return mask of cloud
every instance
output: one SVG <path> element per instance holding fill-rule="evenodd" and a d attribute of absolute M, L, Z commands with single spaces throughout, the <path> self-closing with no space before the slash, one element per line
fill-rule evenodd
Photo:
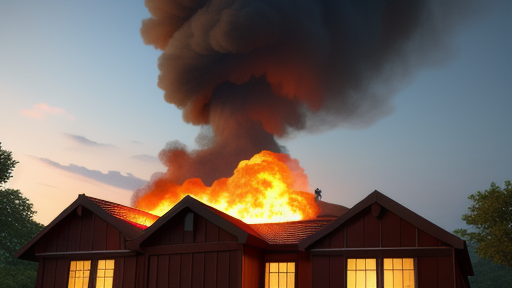
<path fill-rule="evenodd" d="M 144 154 L 141 154 L 137 155 L 131 156 L 131 158 L 137 160 L 147 162 L 157 162 L 159 161 L 157 157 L 149 155 Z"/>
<path fill-rule="evenodd" d="M 56 107 L 52 107 L 49 105 L 45 103 L 41 103 L 33 105 L 31 109 L 22 109 L 19 113 L 27 117 L 35 119 L 44 119 L 48 117 L 49 116 L 59 116 L 64 117 L 69 120 L 73 120 L 76 118 L 75 117 L 62 108 Z"/>
<path fill-rule="evenodd" d="M 122 174 L 118 171 L 110 171 L 107 173 L 103 173 L 100 171 L 95 170 L 91 170 L 85 167 L 72 164 L 66 166 L 45 158 L 37 158 L 41 161 L 53 167 L 75 174 L 80 175 L 93 180 L 115 187 L 128 190 L 133 191 L 145 185 L 148 181 L 135 177 L 132 173 L 127 173 L 126 176 Z"/>
<path fill-rule="evenodd" d="M 87 138 L 83 136 L 66 133 L 63 134 L 67 137 L 67 138 L 80 145 L 94 147 L 115 147 L 114 145 L 108 144 L 100 143 L 90 140 Z"/>

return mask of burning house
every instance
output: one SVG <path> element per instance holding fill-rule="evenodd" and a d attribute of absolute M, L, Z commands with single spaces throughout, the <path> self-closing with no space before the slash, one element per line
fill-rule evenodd
<path fill-rule="evenodd" d="M 17 253 L 17 258 L 39 262 L 37 287 L 273 287 L 422 288 L 469 287 L 468 276 L 474 275 L 465 242 L 428 221 L 379 192 L 373 192 L 350 209 L 320 201 L 310 192 L 307 176 L 297 162 L 276 139 L 304 131 L 320 131 L 339 126 L 358 128 L 366 127 L 393 111 L 392 96 L 414 68 L 435 59 L 451 25 L 463 9 L 449 1 L 419 1 L 229 0 L 145 0 L 151 17 L 143 21 L 141 32 L 144 42 L 160 50 L 158 86 L 163 90 L 165 100 L 181 110 L 185 122 L 202 127 L 194 151 L 178 141 L 170 142 L 158 157 L 168 170 L 154 176 L 149 183 L 134 193 L 131 207 L 81 195 L 38 235 Z"/>
<path fill-rule="evenodd" d="M 159 217 L 147 212 L 87 196 L 83 194 L 16 254 L 17 258 L 39 262 L 36 287 L 259 287 L 415 287 L 420 288 L 469 287 L 468 276 L 474 275 L 465 242 L 379 192 L 375 191 L 349 209 L 328 203 L 320 204 L 320 208 L 340 215 L 323 215 L 307 220 L 271 223 L 248 224 L 189 196 L 185 197 L 166 213 Z"/>

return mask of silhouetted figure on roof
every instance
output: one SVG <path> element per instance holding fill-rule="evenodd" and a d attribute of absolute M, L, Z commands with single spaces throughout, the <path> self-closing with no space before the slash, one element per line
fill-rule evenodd
<path fill-rule="evenodd" d="M 315 191 L 315 197 L 316 195 L 315 199 L 317 200 L 321 200 L 322 196 L 322 191 L 318 188 L 316 188 Z"/>

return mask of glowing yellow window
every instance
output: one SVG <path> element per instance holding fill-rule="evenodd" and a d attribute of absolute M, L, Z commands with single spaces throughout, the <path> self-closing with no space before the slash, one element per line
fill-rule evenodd
<path fill-rule="evenodd" d="M 114 265 L 114 260 L 112 259 L 110 260 L 98 260 L 97 276 L 96 281 L 96 288 L 111 288 L 113 287 Z"/>
<path fill-rule="evenodd" d="M 91 264 L 91 260 L 85 261 L 71 261 L 70 265 L 69 274 L 68 288 L 86 288 L 88 287 L 90 272 Z"/>
<path fill-rule="evenodd" d="M 376 288 L 377 286 L 376 259 L 347 259 L 347 288 Z"/>
<path fill-rule="evenodd" d="M 295 262 L 266 262 L 265 281 L 265 288 L 295 288 Z"/>
<path fill-rule="evenodd" d="M 383 263 L 384 267 L 384 288 L 415 288 L 414 269 L 414 263 L 413 258 L 385 258 Z"/>

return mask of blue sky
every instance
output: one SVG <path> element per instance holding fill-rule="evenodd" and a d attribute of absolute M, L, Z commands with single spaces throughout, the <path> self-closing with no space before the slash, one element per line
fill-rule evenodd
<path fill-rule="evenodd" d="M 156 85 L 158 75 L 157 60 L 160 52 L 143 44 L 139 31 L 142 19 L 150 17 L 142 1 L 0 1 L 0 140 L 4 149 L 11 150 L 19 163 L 8 187 L 20 189 L 35 205 L 38 221 L 47 224 L 81 193 L 125 204 L 129 204 L 132 191 L 151 178 L 152 174 L 166 169 L 157 159 L 158 152 L 169 142 L 176 139 L 192 147 L 199 129 L 182 121 L 181 111 L 163 100 L 163 93 Z M 291 156 L 299 160 L 309 177 L 311 189 L 318 187 L 324 191 L 324 200 L 351 207 L 374 190 L 378 190 L 443 228 L 450 230 L 463 226 L 460 217 L 470 204 L 467 195 L 488 188 L 491 181 L 501 185 L 512 178 L 512 117 L 510 111 L 512 104 L 512 32 L 512 1 L 499 1 L 479 15 L 459 26 L 452 35 L 448 56 L 442 61 L 416 71 L 406 79 L 393 100 L 394 112 L 366 129 L 352 129 L 338 128 L 312 134 L 300 133 L 278 141 L 287 147 Z"/>

